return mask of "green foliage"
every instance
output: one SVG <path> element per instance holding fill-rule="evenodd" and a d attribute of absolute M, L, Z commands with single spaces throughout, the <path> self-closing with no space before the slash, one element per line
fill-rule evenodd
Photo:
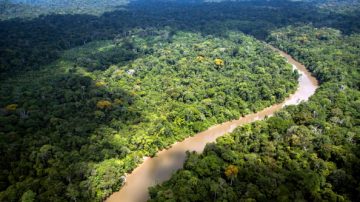
<path fill-rule="evenodd" d="M 0 2 L 0 19 L 16 18 L 11 20 L 0 21 L 0 79 L 9 77 L 20 72 L 38 69 L 60 58 L 62 51 L 86 44 L 92 41 L 118 39 L 131 35 L 133 30 L 139 28 L 147 28 L 143 35 L 150 35 L 157 29 L 162 29 L 168 26 L 172 29 L 163 36 L 170 42 L 174 31 L 188 31 L 200 33 L 207 35 L 226 36 L 226 30 L 241 31 L 261 39 L 265 39 L 271 31 L 279 27 L 303 23 L 310 23 L 317 26 L 325 26 L 334 27 L 346 33 L 358 32 L 360 27 L 359 12 L 338 13 L 321 11 L 311 3 L 295 1 L 254 1 L 227 2 L 212 4 L 189 1 L 185 3 L 174 1 L 161 2 L 151 0 L 135 1 L 127 5 L 126 8 L 110 12 L 97 16 L 97 14 L 104 12 L 104 6 L 111 10 L 118 9 L 114 6 L 127 2 L 118 0 L 93 0 L 89 1 L 79 0 L 63 1 L 58 0 L 50 2 L 52 6 L 36 7 L 25 4 L 16 5 Z M 84 62 L 89 62 L 88 68 L 105 68 L 98 64 L 108 60 L 131 59 L 137 56 L 135 52 L 124 52 L 122 48 L 117 51 L 111 51 L 111 55 L 102 54 L 105 59 L 92 59 L 91 54 L 87 55 L 90 60 Z M 75 15 L 76 12 L 94 14 L 96 15 Z M 232 54 L 236 55 L 237 50 L 233 49 Z M 46 9 L 54 10 L 49 13 Z M 25 19 L 20 19 L 16 17 L 25 17 Z M 61 4 L 70 4 L 65 7 Z M 50 7 L 55 5 L 55 10 Z M 151 47 L 148 51 L 152 51 Z"/>
<path fill-rule="evenodd" d="M 0 20 L 6 20 L 14 18 L 34 18 L 38 17 L 42 15 L 57 14 L 83 14 L 100 15 L 106 12 L 112 11 L 120 8 L 127 5 L 129 2 L 129 0 L 100 0 L 102 1 L 94 0 L 72 0 L 68 1 L 60 0 L 2 0 L 0 3 Z"/>
<path fill-rule="evenodd" d="M 66 51 L 60 59 L 44 68 L 25 73 L 2 82 L 0 93 L 3 98 L 0 103 L 5 109 L 1 116 L 1 137 L 2 167 L 3 190 L 0 195 L 0 200 L 17 200 L 17 195 L 12 193 L 16 187 L 25 187 L 16 191 L 21 195 L 31 183 L 36 196 L 35 200 L 44 201 L 49 199 L 83 201 L 104 199 L 121 186 L 123 175 L 135 168 L 144 156 L 152 156 L 158 151 L 212 125 L 226 120 L 235 119 L 252 111 L 256 111 L 283 100 L 287 95 L 295 90 L 297 76 L 283 58 L 278 56 L 261 42 L 237 32 L 229 32 L 227 39 L 211 36 L 203 37 L 199 34 L 184 32 L 173 33 L 171 43 L 167 38 L 168 30 L 152 31 L 152 35 L 145 35 L 150 30 L 136 29 L 129 37 L 117 38 L 111 41 L 99 41 Z M 223 172 L 219 158 L 208 158 L 198 164 L 202 167 L 197 171 L 205 176 Z M 213 62 L 222 57 L 218 65 Z M 203 58 L 201 62 L 197 61 L 200 54 Z M 237 55 L 232 54 L 235 48 Z M 4 162 L 15 162 L 10 165 Z"/>
<path fill-rule="evenodd" d="M 192 201 L 211 200 L 248 201 L 272 199 L 288 201 L 298 199 L 339 201 L 359 198 L 359 177 L 355 171 L 359 169 L 359 78 L 359 34 L 344 36 L 337 30 L 298 26 L 303 23 L 336 28 L 347 34 L 359 31 L 359 14 L 355 12 L 345 13 L 348 9 L 334 10 L 328 6 L 321 11 L 307 3 L 284 1 L 228 2 L 213 4 L 167 2 L 155 3 L 149 0 L 129 4 L 125 10 L 109 12 L 102 15 L 72 15 L 79 12 L 97 14 L 116 8 L 107 5 L 113 1 L 85 1 L 70 1 L 53 1 L 55 7 L 34 7 L 26 5 L 0 4 L 0 19 L 23 17 L 29 18 L 0 21 L 0 201 L 100 201 L 122 185 L 125 173 L 130 172 L 141 162 L 144 156 L 154 156 L 157 151 L 215 124 L 256 111 L 282 100 L 295 89 L 297 76 L 280 56 L 276 55 L 262 43 L 237 31 L 263 39 L 269 36 L 270 42 L 289 52 L 307 65 L 323 84 L 311 102 L 297 107 L 291 107 L 266 121 L 246 126 L 208 146 L 204 155 L 190 155 L 184 170 L 175 175 L 172 181 L 157 189 L 150 190 L 153 200 Z M 226 168 L 231 165 L 238 167 L 238 174 L 226 176 Z M 295 26 L 270 32 L 290 24 Z M 223 61 L 216 65 L 216 58 Z M 70 8 L 61 5 L 71 3 Z"/>
<path fill-rule="evenodd" d="M 359 139 L 360 130 L 359 103 L 360 98 L 359 83 L 359 59 L 360 51 L 358 47 L 360 40 L 359 35 L 343 36 L 337 30 L 325 28 L 320 30 L 309 26 L 289 27 L 274 31 L 269 38 L 270 42 L 287 51 L 306 64 L 313 73 L 322 81 L 322 85 L 309 102 L 294 106 L 290 106 L 276 114 L 276 116 L 238 128 L 233 133 L 218 139 L 216 144 L 209 144 L 202 155 L 190 154 L 183 170 L 178 171 L 169 181 L 150 189 L 151 201 L 163 201 L 167 199 L 175 201 L 181 201 L 185 195 L 187 201 L 263 201 L 358 201 L 360 180 L 359 170 L 360 166 Z M 217 165 L 208 168 L 215 168 L 212 175 L 205 175 L 198 170 L 203 170 L 202 162 L 209 158 L 215 158 L 224 172 L 217 172 Z M 239 169 L 237 174 L 230 178 L 232 165 Z M 188 190 L 194 190 L 185 193 L 177 191 L 183 186 Z M 196 180 L 196 184 L 188 183 L 188 176 Z M 306 37 L 306 41 L 301 40 Z"/>
<path fill-rule="evenodd" d="M 23 194 L 21 198 L 21 202 L 33 202 L 35 201 L 35 197 L 36 195 L 33 191 L 29 190 L 30 191 L 27 191 Z"/>

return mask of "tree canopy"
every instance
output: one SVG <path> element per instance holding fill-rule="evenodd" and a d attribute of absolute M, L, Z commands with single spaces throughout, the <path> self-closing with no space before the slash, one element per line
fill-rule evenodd
<path fill-rule="evenodd" d="M 229 1 L 205 4 L 201 1 L 133 1 L 120 8 L 108 7 L 113 1 L 56 1 L 50 6 L 37 6 L 1 1 L 0 9 L 0 201 L 100 201 L 119 189 L 124 182 L 124 175 L 141 163 L 144 156 L 154 156 L 156 152 L 216 124 L 257 111 L 283 100 L 296 89 L 299 76 L 285 60 L 270 49 L 258 39 L 264 40 L 287 52 L 306 65 L 321 82 L 321 87 L 308 103 L 288 107 L 273 117 L 240 128 L 207 147 L 203 154 L 190 154 L 183 170 L 176 173 L 170 181 L 150 190 L 152 201 L 174 200 L 179 201 L 225 200 L 229 201 L 250 200 L 296 200 L 359 201 L 359 88 L 359 30 L 360 25 L 358 7 L 355 1 L 322 1 L 317 4 L 307 1 Z M 126 1 L 116 1 L 117 5 Z M 63 5 L 70 2 L 69 7 Z"/>
<path fill-rule="evenodd" d="M 291 26 L 273 31 L 269 37 L 269 42 L 288 52 L 304 63 L 319 79 L 322 83 L 320 88 L 309 102 L 294 106 L 290 106 L 279 112 L 273 117 L 240 127 L 234 132 L 218 139 L 216 144 L 207 145 L 203 154 L 190 154 L 184 168 L 173 175 L 169 181 L 150 189 L 151 201 L 266 201 L 270 200 L 279 201 L 358 201 L 360 197 L 359 193 L 360 179 L 359 171 L 360 161 L 359 144 L 360 124 L 359 109 L 360 94 L 358 82 L 360 77 L 359 73 L 360 55 L 358 44 L 360 40 L 360 35 L 356 34 L 348 36 L 342 35 L 338 30 L 326 28 L 318 29 L 310 26 L 296 27 Z M 210 167 L 203 167 L 201 162 L 206 161 L 211 157 L 218 160 Z M 191 191 L 180 191 L 182 186 Z M 189 177 L 194 183 L 188 183 Z M 205 176 L 204 173 L 213 173 Z"/>

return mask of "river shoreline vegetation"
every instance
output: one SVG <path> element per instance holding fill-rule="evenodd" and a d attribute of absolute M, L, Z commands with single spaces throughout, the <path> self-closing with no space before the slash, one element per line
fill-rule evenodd
<path fill-rule="evenodd" d="M 287 27 L 274 31 L 268 38 L 268 42 L 286 51 L 304 64 L 314 73 L 321 83 L 320 88 L 310 100 L 297 106 L 290 106 L 264 121 L 260 121 L 240 127 L 234 132 L 218 139 L 216 144 L 208 144 L 203 154 L 189 154 L 183 170 L 177 172 L 170 181 L 150 189 L 151 201 L 263 201 L 267 200 L 286 201 L 357 201 L 359 197 L 360 164 L 359 151 L 360 130 L 359 103 L 360 94 L 359 89 L 359 58 L 360 52 L 358 44 L 359 35 L 344 36 L 337 30 L 327 28 L 319 29 L 309 26 L 302 27 Z"/>
<path fill-rule="evenodd" d="M 273 117 L 244 126 L 208 145 L 202 154 L 189 153 L 184 169 L 176 172 L 170 180 L 149 190 L 152 201 L 263 201 L 267 200 L 288 201 L 358 201 L 360 197 L 360 91 L 360 61 L 359 8 L 355 1 L 320 1 L 315 4 L 310 1 L 248 1 L 215 3 L 198 1 L 120 1 L 120 10 L 113 10 L 112 1 L 92 1 L 86 5 L 85 1 L 75 0 L 67 8 L 58 0 L 49 11 L 39 7 L 29 9 L 27 4 L 10 1 L 0 2 L 1 11 L 12 9 L 19 12 L 1 12 L 0 31 L 0 201 L 101 201 L 122 186 L 124 174 L 133 170 L 145 156 L 151 156 L 174 143 L 216 124 L 248 114 L 282 101 L 296 90 L 298 75 L 282 57 L 270 49 L 261 39 L 285 51 L 304 64 L 320 80 L 321 86 L 309 102 L 287 107 Z M 79 14 L 73 6 L 85 5 Z M 44 5 L 45 0 L 35 2 Z"/>
<path fill-rule="evenodd" d="M 112 191 L 111 187 L 117 187 L 121 181 L 117 181 L 124 173 L 132 170 L 144 156 L 152 156 L 158 151 L 190 135 L 203 130 L 212 125 L 233 119 L 281 101 L 296 89 L 296 74 L 283 58 L 275 54 L 270 48 L 250 37 L 237 33 L 229 33 L 228 40 L 212 37 L 204 38 L 197 34 L 183 33 L 173 33 L 170 44 L 168 31 L 153 32 L 139 29 L 138 33 L 119 40 L 94 42 L 65 52 L 62 58 L 48 67 L 3 82 L 1 90 L 1 105 L 6 106 L 1 120 L 3 124 L 1 130 L 4 139 L 23 146 L 27 144 L 34 146 L 22 148 L 21 161 L 15 164 L 18 169 L 3 173 L 3 178 L 8 177 L 10 183 L 25 175 L 32 176 L 9 187 L 3 196 L 11 201 L 21 187 L 43 187 L 44 193 L 39 195 L 40 200 L 52 198 L 53 191 L 68 193 L 69 186 L 74 189 L 81 190 L 84 198 L 104 197 Z M 16 160 L 14 148 L 7 149 L 4 162 Z M 58 187 L 49 186 L 47 191 L 42 183 L 58 184 Z M 138 37 L 146 32 L 152 32 L 150 37 Z M 84 195 L 89 193 L 86 189 L 98 195 Z"/>

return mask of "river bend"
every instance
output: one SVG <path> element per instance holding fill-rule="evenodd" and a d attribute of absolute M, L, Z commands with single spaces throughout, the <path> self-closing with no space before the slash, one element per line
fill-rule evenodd
<path fill-rule="evenodd" d="M 315 92 L 318 86 L 318 82 L 305 67 L 305 66 L 295 60 L 289 55 L 271 46 L 271 48 L 287 59 L 288 63 L 292 64 L 295 69 L 297 69 L 300 75 L 298 82 L 299 82 L 299 86 L 295 93 L 288 97 L 284 102 L 270 106 L 256 113 L 249 114 L 239 119 L 226 122 L 211 127 L 205 131 L 199 133 L 180 142 L 173 144 L 170 149 L 159 151 L 155 158 L 145 158 L 142 164 L 139 165 L 132 173 L 127 175 L 125 184 L 119 191 L 112 194 L 107 200 L 107 202 L 142 202 L 148 200 L 148 187 L 150 187 L 170 179 L 172 173 L 182 168 L 186 157 L 186 151 L 191 151 L 202 152 L 207 143 L 213 142 L 219 137 L 231 132 L 239 126 L 259 120 L 261 120 L 268 116 L 271 116 L 282 108 L 287 105 L 296 105 L 303 101 L 307 101 Z"/>

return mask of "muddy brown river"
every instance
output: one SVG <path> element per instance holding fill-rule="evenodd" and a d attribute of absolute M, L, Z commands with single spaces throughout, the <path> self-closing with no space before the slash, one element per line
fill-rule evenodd
<path fill-rule="evenodd" d="M 132 173 L 127 175 L 125 184 L 119 191 L 112 194 L 106 201 L 109 202 L 142 202 L 148 200 L 148 188 L 155 185 L 168 180 L 175 171 L 182 168 L 186 157 L 186 151 L 191 151 L 202 152 L 206 144 L 213 142 L 219 137 L 231 132 L 237 127 L 255 121 L 264 119 L 267 116 L 271 116 L 282 108 L 287 105 L 295 105 L 303 101 L 307 101 L 315 92 L 318 86 L 318 82 L 302 64 L 296 61 L 289 55 L 275 48 L 271 47 L 274 50 L 280 53 L 296 69 L 297 69 L 300 75 L 299 81 L 299 86 L 295 93 L 281 103 L 273 105 L 258 112 L 247 115 L 237 120 L 229 121 L 221 124 L 215 125 L 204 131 L 177 143 L 173 144 L 170 149 L 159 151 L 155 158 L 145 158 L 142 164 L 139 165 Z"/>

